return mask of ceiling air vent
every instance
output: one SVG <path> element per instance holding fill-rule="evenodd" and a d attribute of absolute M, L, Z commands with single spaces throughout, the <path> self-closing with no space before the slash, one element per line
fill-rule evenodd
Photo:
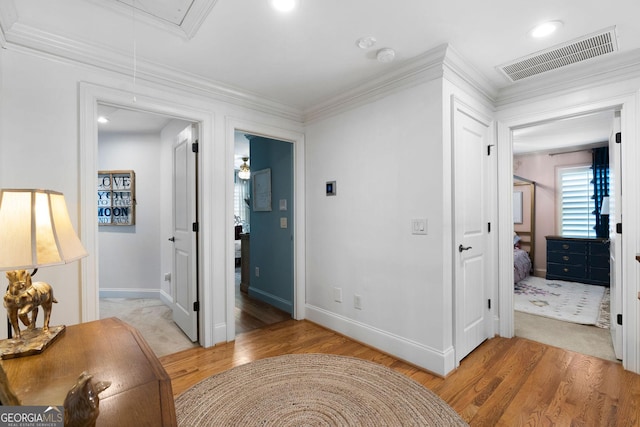
<path fill-rule="evenodd" d="M 618 50 L 615 26 L 605 30 L 574 40 L 570 42 L 547 49 L 506 64 L 497 67 L 509 80 L 513 82 L 572 64 L 614 52 Z"/>

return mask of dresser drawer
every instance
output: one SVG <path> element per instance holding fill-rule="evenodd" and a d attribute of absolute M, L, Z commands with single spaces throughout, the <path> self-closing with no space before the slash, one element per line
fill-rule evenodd
<path fill-rule="evenodd" d="M 590 267 L 595 268 L 599 268 L 608 269 L 610 264 L 610 258 L 609 254 L 605 255 L 601 255 L 593 256 L 589 257 L 589 261 L 588 263 Z"/>
<path fill-rule="evenodd" d="M 605 242 L 597 243 L 592 243 L 589 245 L 589 249 L 590 255 L 595 256 L 600 256 L 605 255 L 608 257 L 610 253 L 609 243 L 610 242 L 606 241 Z"/>
<path fill-rule="evenodd" d="M 609 284 L 610 280 L 610 270 L 607 268 L 591 268 L 590 271 L 590 279 L 593 281 Z"/>
<path fill-rule="evenodd" d="M 582 265 L 568 265 L 552 263 L 549 262 L 547 265 L 547 276 L 556 276 L 552 278 L 560 279 L 563 278 L 580 279 L 584 279 L 586 276 L 586 266 Z"/>
<path fill-rule="evenodd" d="M 547 251 L 550 252 L 571 253 L 575 253 L 586 254 L 586 250 L 587 246 L 585 242 L 565 240 L 561 241 L 555 240 L 547 240 Z"/>
<path fill-rule="evenodd" d="M 580 265 L 582 266 L 586 265 L 586 255 L 566 252 L 567 253 L 557 252 L 549 252 L 547 256 L 548 262 L 567 265 Z"/>

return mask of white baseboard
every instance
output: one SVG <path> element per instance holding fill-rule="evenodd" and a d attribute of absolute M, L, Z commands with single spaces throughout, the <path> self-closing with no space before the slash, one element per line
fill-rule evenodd
<path fill-rule="evenodd" d="M 289 313 L 293 312 L 292 302 L 283 299 L 274 295 L 255 288 L 249 287 L 248 294 L 249 292 L 249 296 L 254 297 L 263 301 L 279 309 Z"/>
<path fill-rule="evenodd" d="M 165 305 L 169 306 L 170 307 L 172 306 L 174 301 L 171 295 L 162 290 L 160 290 L 159 297 Z"/>
<path fill-rule="evenodd" d="M 370 326 L 315 306 L 306 305 L 306 319 L 384 352 L 440 376 L 445 376 L 455 368 L 455 355 L 452 347 L 444 351 L 440 351 L 419 343 Z"/>
<path fill-rule="evenodd" d="M 128 298 L 132 299 L 137 298 L 161 299 L 161 289 L 151 289 L 111 288 L 99 288 L 99 298 Z"/>

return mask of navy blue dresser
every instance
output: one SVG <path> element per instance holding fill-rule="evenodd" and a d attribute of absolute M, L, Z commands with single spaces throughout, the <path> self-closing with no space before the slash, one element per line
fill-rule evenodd
<path fill-rule="evenodd" d="M 610 263 L 609 240 L 602 238 L 583 239 L 579 238 L 570 238 L 558 236 L 546 236 L 547 244 L 547 279 L 571 281 L 606 286 L 610 286 Z"/>

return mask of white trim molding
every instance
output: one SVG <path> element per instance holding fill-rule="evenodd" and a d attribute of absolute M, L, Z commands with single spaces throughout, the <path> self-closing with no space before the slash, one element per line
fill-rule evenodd
<path fill-rule="evenodd" d="M 138 88 L 136 99 L 132 99 L 131 92 L 97 85 L 85 82 L 79 82 L 79 139 L 80 163 L 79 172 L 80 192 L 79 199 L 81 208 L 79 222 L 80 236 L 89 255 L 81 261 L 81 318 L 83 322 L 99 319 L 99 267 L 98 228 L 95 209 L 97 196 L 95 189 L 95 179 L 98 168 L 98 140 L 97 107 L 98 103 L 116 105 L 131 109 L 153 112 L 198 123 L 200 128 L 200 166 L 199 187 L 200 207 L 199 218 L 203 223 L 212 224 L 213 186 L 212 167 L 201 167 L 212 164 L 214 115 L 210 112 L 203 110 L 193 105 L 180 104 L 178 100 L 168 94 L 156 94 L 146 88 Z M 201 302 L 200 321 L 200 344 L 207 347 L 226 340 L 226 336 L 216 336 L 213 325 L 214 312 L 213 297 L 213 265 L 216 261 L 213 256 L 212 233 L 205 229 L 200 238 L 200 298 Z"/>
<path fill-rule="evenodd" d="M 227 318 L 226 333 L 231 341 L 235 336 L 235 251 L 233 230 L 234 218 L 233 204 L 234 190 L 234 177 L 232 172 L 234 167 L 234 156 L 235 132 L 240 131 L 256 135 L 293 143 L 293 184 L 294 198 L 293 202 L 294 216 L 294 284 L 293 317 L 299 320 L 305 318 L 306 284 L 306 233 L 305 162 L 305 138 L 303 133 L 247 120 L 231 117 L 227 117 L 225 121 L 226 147 L 226 163 L 228 171 L 226 175 L 226 203 L 227 207 L 226 218 L 227 229 L 226 240 L 226 296 Z"/>
<path fill-rule="evenodd" d="M 455 354 L 453 346 L 441 351 L 408 339 L 371 326 L 312 305 L 306 305 L 307 319 L 357 341 L 362 342 L 379 350 L 390 354 L 402 360 L 424 369 L 439 376 L 443 377 L 452 371 L 455 367 Z"/>
<path fill-rule="evenodd" d="M 640 93 L 637 89 L 632 92 L 616 89 L 615 85 L 605 87 L 592 88 L 588 91 L 594 101 L 577 105 L 572 100 L 584 98 L 575 95 L 570 97 L 560 96 L 540 102 L 501 111 L 499 115 L 497 139 L 499 162 L 498 180 L 499 226 L 499 259 L 500 265 L 499 286 L 500 308 L 500 336 L 512 337 L 514 333 L 513 300 L 513 269 L 512 238 L 513 234 L 512 211 L 512 175 L 513 167 L 512 131 L 532 124 L 609 109 L 621 111 L 622 137 L 622 186 L 624 190 L 624 199 L 622 205 L 622 216 L 624 220 L 624 237 L 622 243 L 622 261 L 625 266 L 622 274 L 623 354 L 623 368 L 640 374 L 640 311 L 637 301 L 637 295 L 640 290 L 640 270 L 634 257 L 640 252 L 640 171 L 637 166 L 640 162 L 640 151 L 637 146 L 640 139 Z"/>

